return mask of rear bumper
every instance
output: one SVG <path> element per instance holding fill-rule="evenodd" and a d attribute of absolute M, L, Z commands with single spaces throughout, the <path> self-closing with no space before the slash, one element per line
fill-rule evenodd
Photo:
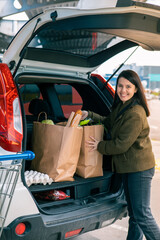
<path fill-rule="evenodd" d="M 67 213 L 65 216 L 65 213 L 58 215 L 40 215 L 42 214 L 26 216 L 14 220 L 8 227 L 4 229 L 1 240 L 33 240 L 33 239 L 40 240 L 48 240 L 52 239 L 56 240 L 61 240 L 65 239 L 66 232 L 72 231 L 78 229 L 82 229 L 80 234 L 93 230 L 100 228 L 102 225 L 109 225 L 117 219 L 121 218 L 126 217 L 127 213 L 127 207 L 125 202 L 118 202 L 114 201 L 106 204 L 105 202 L 100 205 L 87 207 L 82 210 L 78 210 L 78 212 Z M 20 222 L 26 223 L 26 230 L 24 234 L 20 236 L 16 235 L 15 228 Z"/>

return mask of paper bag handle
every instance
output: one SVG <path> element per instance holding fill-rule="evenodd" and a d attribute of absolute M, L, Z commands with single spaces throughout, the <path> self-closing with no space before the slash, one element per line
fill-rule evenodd
<path fill-rule="evenodd" d="M 47 113 L 46 112 L 41 112 L 38 114 L 37 121 L 39 122 L 40 115 L 43 113 L 44 113 L 45 117 L 45 120 L 47 120 Z"/>

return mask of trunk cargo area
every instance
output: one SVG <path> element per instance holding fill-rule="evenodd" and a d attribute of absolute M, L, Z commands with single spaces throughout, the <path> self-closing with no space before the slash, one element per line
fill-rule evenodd
<path fill-rule="evenodd" d="M 18 80 L 19 90 L 21 97 L 22 112 L 24 121 L 23 123 L 24 129 L 24 133 L 23 150 L 32 150 L 33 121 L 37 121 L 38 112 L 45 111 L 39 106 L 31 106 L 32 100 L 35 99 L 45 100 L 49 107 L 48 118 L 53 120 L 55 124 L 61 122 L 66 122 L 71 111 L 78 109 L 84 109 L 92 111 L 93 110 L 102 115 L 109 113 L 109 107 L 113 98 L 106 89 L 106 94 L 101 96 L 99 88 L 101 87 L 102 83 L 97 79 L 93 83 L 82 79 L 77 79 L 53 76 L 40 76 L 33 74 L 28 74 L 28 76 L 22 74 Z M 82 208 L 87 205 L 97 203 L 103 199 L 107 200 L 116 199 L 121 193 L 121 181 L 119 176 L 111 171 L 111 158 L 103 155 L 103 176 L 98 177 L 84 178 L 74 174 L 74 181 L 53 182 L 53 183 L 44 185 L 42 184 L 33 184 L 28 187 L 25 181 L 25 171 L 31 170 L 31 162 L 25 160 L 23 167 L 23 177 L 24 183 L 29 189 L 37 205 L 41 212 L 48 215 L 52 215 L 76 210 Z M 45 196 L 49 193 L 55 191 L 63 191 L 68 197 L 62 200 L 51 200 L 47 198 L 41 198 L 40 195 Z M 107 97 L 107 104 L 105 103 Z"/>

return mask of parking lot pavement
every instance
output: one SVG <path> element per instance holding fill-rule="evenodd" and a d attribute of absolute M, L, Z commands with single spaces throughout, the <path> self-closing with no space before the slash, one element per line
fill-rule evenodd
<path fill-rule="evenodd" d="M 159 112 L 160 106 L 160 101 L 156 99 L 152 99 L 154 100 L 148 101 L 151 114 L 148 120 L 150 127 L 150 136 L 152 143 L 153 151 L 155 156 L 156 162 L 156 171 L 160 171 L 160 119 L 160 110 Z"/>
<path fill-rule="evenodd" d="M 152 140 L 152 146 L 155 157 L 156 163 L 156 171 L 160 171 L 160 141 L 154 140 Z"/>

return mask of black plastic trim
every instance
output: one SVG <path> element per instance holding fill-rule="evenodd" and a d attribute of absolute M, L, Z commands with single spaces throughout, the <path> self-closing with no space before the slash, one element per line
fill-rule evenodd
<path fill-rule="evenodd" d="M 104 201 L 101 205 L 93 206 L 85 210 L 88 211 L 84 214 L 82 214 L 83 211 L 77 215 L 73 212 L 69 214 L 70 216 L 64 214 L 59 217 L 59 216 L 53 218 L 51 215 L 50 217 L 43 215 L 36 215 L 24 216 L 16 219 L 6 228 L 4 228 L 1 238 L 1 240 L 20 240 L 18 239 L 25 240 L 50 240 L 52 239 L 57 240 L 61 240 L 65 239 L 65 234 L 66 232 L 82 228 L 81 233 L 87 232 L 96 229 L 100 228 L 103 222 L 109 220 L 113 220 L 113 222 L 118 219 L 120 219 L 127 216 L 127 210 L 126 203 L 121 201 L 111 201 L 107 203 Z M 15 227 L 22 222 L 26 224 L 26 231 L 22 236 L 17 236 L 15 232 Z"/>
<path fill-rule="evenodd" d="M 97 66 L 111 58 L 113 56 L 129 48 L 137 46 L 137 44 L 136 43 L 126 40 L 122 42 L 121 42 L 114 46 L 101 52 L 89 57 L 79 56 L 63 52 L 54 51 L 49 49 L 33 48 L 27 48 L 25 59 L 35 61 L 46 62 L 60 64 L 70 65 L 75 66 L 92 68 Z"/>

